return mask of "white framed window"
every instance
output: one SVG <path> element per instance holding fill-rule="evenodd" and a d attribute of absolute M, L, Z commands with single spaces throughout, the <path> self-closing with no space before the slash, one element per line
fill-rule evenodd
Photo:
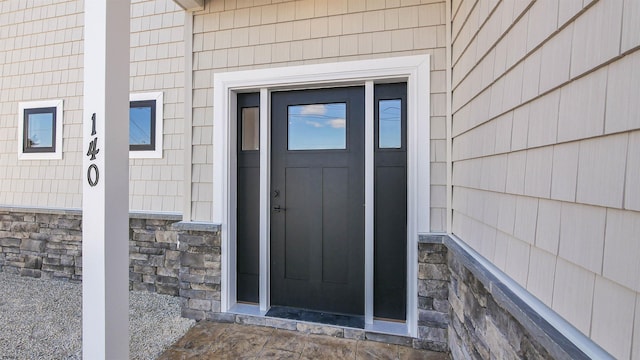
<path fill-rule="evenodd" d="M 130 94 L 129 121 L 129 158 L 162 158 L 163 154 L 163 92 L 152 92 L 150 93 L 140 93 Z"/>
<path fill-rule="evenodd" d="M 50 100 L 23 102 L 19 102 L 18 131 L 19 135 L 18 140 L 18 158 L 21 160 L 57 160 L 62 159 L 62 147 L 63 105 L 63 99 L 58 99 L 54 100 Z"/>

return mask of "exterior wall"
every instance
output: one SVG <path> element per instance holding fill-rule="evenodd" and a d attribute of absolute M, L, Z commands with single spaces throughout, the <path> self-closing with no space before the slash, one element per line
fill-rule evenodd
<path fill-rule="evenodd" d="M 445 67 L 445 1 L 352 1 L 306 0 L 290 1 L 250 0 L 246 1 L 207 1 L 204 10 L 194 14 L 193 59 L 193 191 L 192 212 L 194 220 L 210 221 L 212 205 L 212 147 L 210 142 L 213 117 L 213 75 L 218 72 L 387 57 L 428 53 L 432 55 L 431 92 L 431 165 L 432 231 L 445 231 L 446 194 Z"/>
<path fill-rule="evenodd" d="M 84 22 L 83 1 L 65 0 L 27 2 L 16 0 L 7 0 L 0 3 L 0 146 L 0 205 L 66 208 L 81 208 L 82 155 L 83 27 Z M 130 178 L 130 209 L 178 212 L 182 209 L 183 180 L 184 176 L 182 145 L 183 123 L 184 36 L 183 32 L 184 12 L 172 0 L 135 1 L 131 8 L 131 92 L 164 91 L 164 153 L 162 159 L 131 159 Z M 63 160 L 18 160 L 18 103 L 24 101 L 45 100 L 64 99 L 63 130 Z"/>
<path fill-rule="evenodd" d="M 62 1 L 29 3 L 17 0 L 0 2 L 0 101 L 0 191 L 0 205 L 46 206 L 77 208 L 81 206 L 81 180 L 83 61 L 83 1 Z M 22 101 L 57 99 L 64 99 L 63 160 L 18 160 L 18 104 Z"/>
<path fill-rule="evenodd" d="M 640 34 L 638 30 L 640 7 L 635 0 L 565 1 L 485 1 L 453 0 L 452 44 L 453 72 L 452 134 L 453 138 L 453 232 L 534 295 L 615 357 L 621 359 L 640 358 L 640 321 L 640 272 L 638 231 L 640 224 L 639 168 L 640 128 L 638 88 L 640 81 Z"/>
<path fill-rule="evenodd" d="M 184 130 L 184 24 L 185 12 L 171 0 L 133 0 L 131 7 L 131 46 L 130 89 L 132 93 L 162 91 L 164 104 L 163 155 L 162 159 L 130 159 L 130 210 L 181 212 L 183 207 L 184 184 L 184 146 L 183 142 Z"/>

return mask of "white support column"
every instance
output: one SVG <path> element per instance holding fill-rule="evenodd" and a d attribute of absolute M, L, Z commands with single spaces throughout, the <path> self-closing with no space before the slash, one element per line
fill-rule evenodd
<path fill-rule="evenodd" d="M 129 340 L 128 321 L 129 309 L 128 286 L 128 187 L 129 72 L 130 1 L 124 0 L 85 0 L 84 69 L 83 154 L 82 182 L 83 187 L 83 359 L 129 359 Z"/>

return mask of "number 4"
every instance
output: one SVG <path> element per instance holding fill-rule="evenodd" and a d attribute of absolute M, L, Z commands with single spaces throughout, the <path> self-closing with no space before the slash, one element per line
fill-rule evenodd
<path fill-rule="evenodd" d="M 88 151 L 86 155 L 89 156 L 90 156 L 90 160 L 94 160 L 96 159 L 96 155 L 99 153 L 99 149 L 97 149 L 97 142 L 98 138 L 96 137 L 90 142 Z"/>

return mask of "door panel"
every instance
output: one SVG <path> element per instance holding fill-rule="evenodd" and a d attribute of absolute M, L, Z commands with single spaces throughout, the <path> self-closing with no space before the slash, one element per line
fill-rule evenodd
<path fill-rule="evenodd" d="M 312 190 L 318 188 L 319 180 L 318 169 L 308 168 L 285 168 L 286 178 L 285 182 L 286 206 L 286 212 L 281 215 L 276 213 L 278 217 L 285 216 L 286 237 L 285 242 L 285 275 L 286 279 L 309 280 L 309 271 L 310 251 L 313 245 L 318 242 L 318 238 L 321 228 L 314 219 L 319 218 L 320 203 L 319 192 Z M 304 204 L 299 204 L 299 199 L 306 199 Z"/>
<path fill-rule="evenodd" d="M 359 87 L 280 92 L 272 93 L 272 179 L 271 200 L 273 209 L 271 215 L 271 304 L 332 312 L 355 314 L 364 314 L 364 121 L 364 89 Z"/>
<path fill-rule="evenodd" d="M 339 284 L 348 284 L 348 280 L 349 262 L 348 253 L 343 251 L 343 245 L 349 242 L 348 206 L 348 188 L 349 168 L 324 168 L 322 177 L 323 183 L 322 193 L 323 197 L 322 207 L 323 211 L 322 217 L 323 221 L 322 256 L 323 281 Z"/>

